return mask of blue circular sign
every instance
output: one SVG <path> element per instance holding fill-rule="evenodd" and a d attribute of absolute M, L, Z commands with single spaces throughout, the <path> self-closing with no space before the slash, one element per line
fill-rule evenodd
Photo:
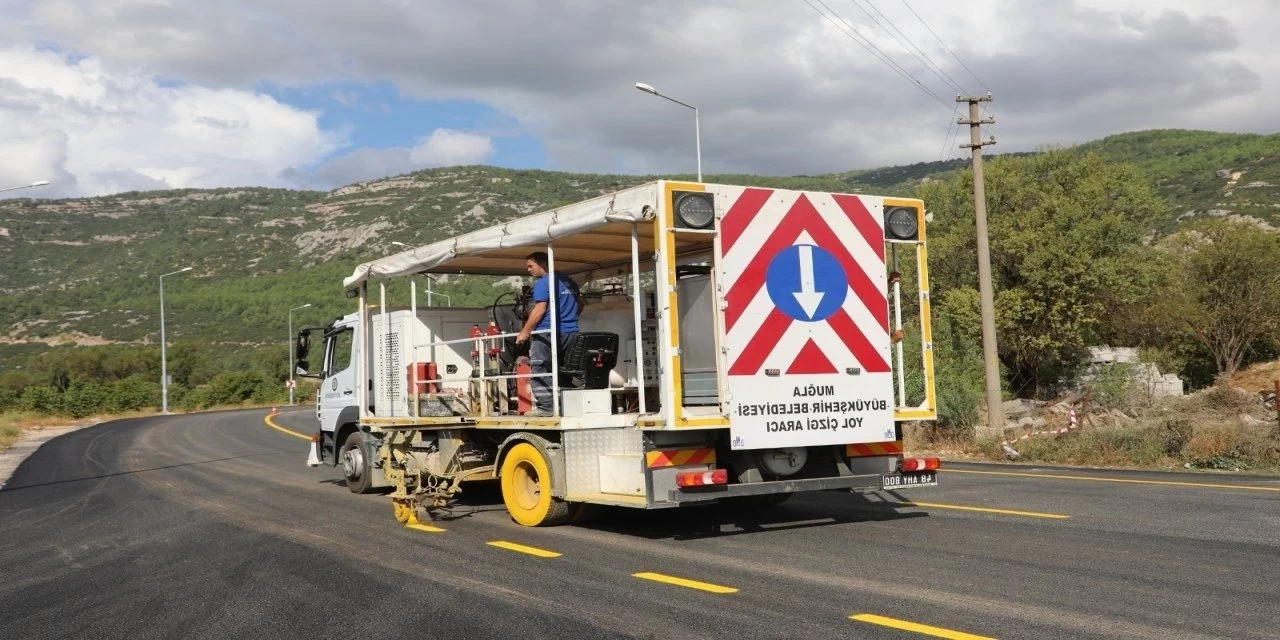
<path fill-rule="evenodd" d="M 818 322 L 826 319 L 842 307 L 848 292 L 848 281 L 843 265 L 831 253 L 817 246 L 804 244 L 790 246 L 777 253 L 771 261 L 766 271 L 766 289 L 775 306 L 783 313 L 795 320 L 806 322 Z"/>

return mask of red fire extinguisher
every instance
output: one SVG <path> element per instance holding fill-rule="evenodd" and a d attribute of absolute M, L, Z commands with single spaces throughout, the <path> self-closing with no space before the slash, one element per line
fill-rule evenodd
<path fill-rule="evenodd" d="M 488 350 L 489 362 L 489 367 L 491 371 L 491 375 L 500 375 L 498 356 L 500 352 L 500 340 L 494 336 L 500 335 L 501 331 L 494 320 L 490 320 L 487 331 L 489 346 Z"/>

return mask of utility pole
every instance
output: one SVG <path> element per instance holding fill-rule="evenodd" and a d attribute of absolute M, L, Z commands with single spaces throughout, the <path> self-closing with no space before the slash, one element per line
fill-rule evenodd
<path fill-rule="evenodd" d="M 980 118 L 979 103 L 992 101 L 991 93 L 983 97 L 972 97 L 956 96 L 956 102 L 967 102 L 969 106 L 969 120 L 957 119 L 958 124 L 970 125 L 970 143 L 959 146 L 971 149 L 974 180 L 974 198 L 979 287 L 980 292 L 987 417 L 988 428 L 995 430 L 1002 429 L 1004 424 L 994 311 L 994 297 L 991 275 L 989 241 L 987 225 L 982 150 L 983 146 L 996 144 L 994 136 L 984 143 L 981 139 L 981 125 L 995 123 L 994 117 Z"/>

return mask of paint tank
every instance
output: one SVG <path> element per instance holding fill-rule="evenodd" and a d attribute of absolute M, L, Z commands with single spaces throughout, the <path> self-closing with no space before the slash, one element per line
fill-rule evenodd
<path fill-rule="evenodd" d="M 619 351 L 616 367 L 610 372 L 610 387 L 615 388 L 638 386 L 635 373 L 635 336 L 632 303 L 624 296 L 610 296 L 597 303 L 586 306 L 579 317 L 579 329 L 583 332 L 603 332 L 614 333 L 619 336 Z"/>

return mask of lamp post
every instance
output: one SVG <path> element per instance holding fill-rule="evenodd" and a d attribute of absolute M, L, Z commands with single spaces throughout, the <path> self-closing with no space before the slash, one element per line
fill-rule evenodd
<path fill-rule="evenodd" d="M 288 389 L 290 406 L 294 405 L 294 382 L 295 367 L 294 363 L 295 355 L 295 342 L 292 330 L 292 313 L 297 310 L 311 307 L 312 303 L 308 303 L 301 306 L 290 309 L 288 314 L 289 356 L 289 382 Z"/>
<path fill-rule="evenodd" d="M 702 182 L 702 175 L 700 145 L 700 132 L 699 109 L 696 107 L 662 94 L 652 86 L 644 83 L 636 82 L 635 87 L 639 90 L 663 98 L 680 105 L 693 110 L 695 118 L 695 137 L 697 160 L 697 178 L 698 182 Z"/>
<path fill-rule="evenodd" d="M 163 278 L 192 270 L 192 267 L 187 267 L 177 271 L 163 274 L 159 278 L 160 308 L 160 324 L 161 334 L 160 338 L 162 354 L 162 414 L 168 414 L 167 393 L 168 378 L 167 373 L 167 365 L 166 342 L 164 314 L 164 302 L 163 297 L 164 293 Z"/>
<path fill-rule="evenodd" d="M 13 187 L 5 188 L 0 189 L 0 192 L 10 191 L 14 190 L 37 187 L 45 186 L 51 183 L 46 180 L 40 180 L 42 181 L 37 181 L 30 184 Z"/>
<path fill-rule="evenodd" d="M 428 283 L 427 291 L 428 299 L 428 306 L 431 306 L 432 296 L 438 296 L 446 298 L 447 302 L 447 306 L 452 307 L 451 295 L 434 292 L 432 288 L 433 281 L 432 277 L 424 275 Z"/>
<path fill-rule="evenodd" d="M 444 297 L 448 300 L 448 306 L 452 307 L 451 297 L 447 294 L 439 294 L 433 292 L 433 280 L 429 274 L 422 274 L 427 281 L 427 306 L 429 307 L 433 305 L 433 295 L 436 295 Z M 405 243 L 397 241 L 392 241 L 390 244 L 401 247 L 408 248 L 410 246 Z"/>

